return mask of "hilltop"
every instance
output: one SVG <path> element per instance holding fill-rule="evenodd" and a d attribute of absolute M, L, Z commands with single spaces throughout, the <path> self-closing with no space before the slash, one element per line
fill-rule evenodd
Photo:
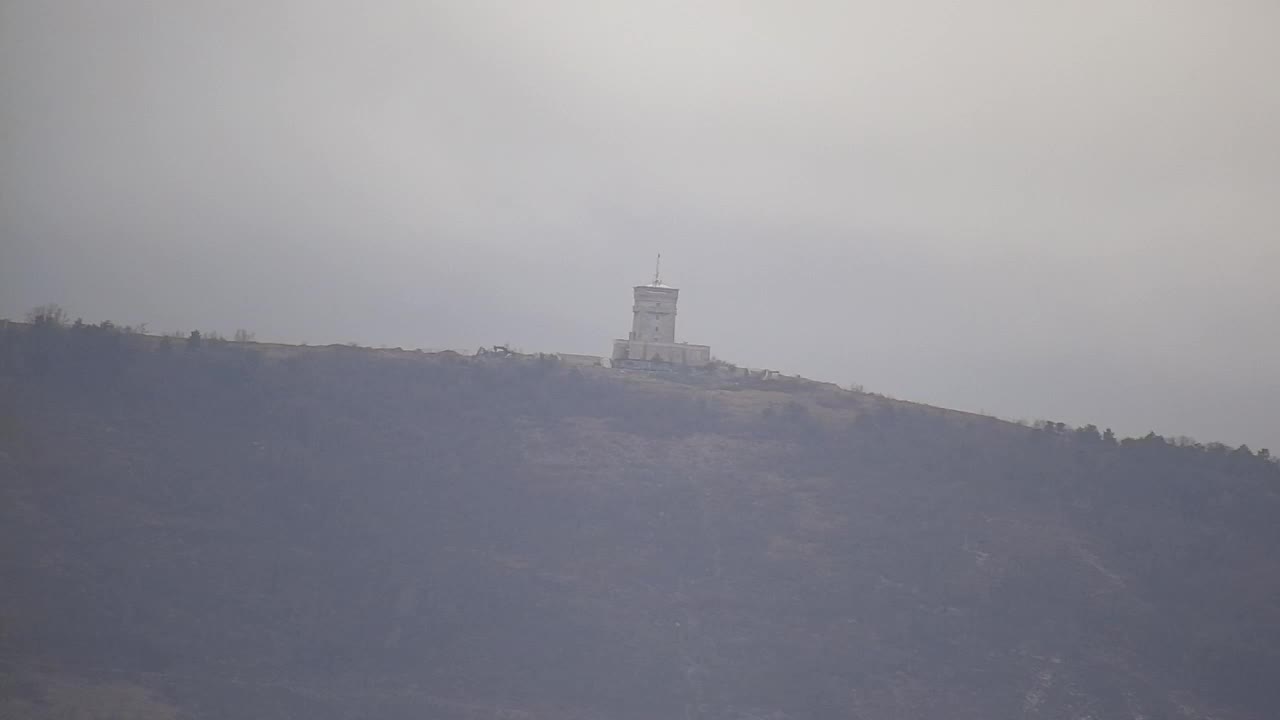
<path fill-rule="evenodd" d="M 1107 434 L 1048 423 L 1034 428 L 789 378 L 734 378 L 712 373 L 646 373 L 566 366 L 550 356 L 466 357 L 457 354 L 176 340 L 49 323 L 0 331 L 0 717 L 273 718 L 957 718 L 1266 718 L 1279 703 L 1280 645 L 1280 469 L 1267 452 Z"/>

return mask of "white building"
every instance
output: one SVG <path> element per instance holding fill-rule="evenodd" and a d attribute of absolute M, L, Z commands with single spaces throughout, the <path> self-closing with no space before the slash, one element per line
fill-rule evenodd
<path fill-rule="evenodd" d="M 615 340 L 612 357 L 615 366 L 629 362 L 658 362 L 684 366 L 696 367 L 708 364 L 711 358 L 709 346 L 675 342 L 675 327 L 679 289 L 661 283 L 658 268 L 651 283 L 634 287 L 633 324 L 628 338 Z"/>

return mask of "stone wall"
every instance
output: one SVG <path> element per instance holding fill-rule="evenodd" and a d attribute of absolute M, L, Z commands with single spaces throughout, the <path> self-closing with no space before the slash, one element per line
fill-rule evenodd
<path fill-rule="evenodd" d="M 557 357 L 566 365 L 573 366 L 598 366 L 609 367 L 608 359 L 598 356 L 569 353 L 557 353 Z"/>
<path fill-rule="evenodd" d="M 640 340 L 618 340 L 614 341 L 613 359 L 625 361 L 656 361 L 691 367 L 699 367 L 708 364 L 711 359 L 710 346 L 684 343 L 670 343 L 648 342 Z"/>
<path fill-rule="evenodd" d="M 679 290 L 661 286 L 636 286 L 634 290 L 633 325 L 630 339 L 652 343 L 675 344 L 676 309 Z"/>

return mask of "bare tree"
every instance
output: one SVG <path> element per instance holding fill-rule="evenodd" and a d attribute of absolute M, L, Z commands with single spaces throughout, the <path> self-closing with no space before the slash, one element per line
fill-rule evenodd
<path fill-rule="evenodd" d="M 48 303 L 34 308 L 27 313 L 27 321 L 35 325 L 41 325 L 62 326 L 67 323 L 67 312 L 60 306 L 53 303 Z"/>

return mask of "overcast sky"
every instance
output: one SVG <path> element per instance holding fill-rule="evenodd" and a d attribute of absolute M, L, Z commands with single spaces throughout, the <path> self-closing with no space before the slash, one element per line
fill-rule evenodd
<path fill-rule="evenodd" d="M 630 327 L 631 285 L 647 281 L 660 250 L 667 282 L 682 288 L 678 339 L 711 345 L 717 357 L 955 408 L 1019 418 L 1042 418 L 1280 448 L 1280 3 L 1269 0 L 850 2 L 258 2 L 0 1 L 0 316 L 19 318 L 36 303 L 59 302 L 74 315 L 170 330 L 252 330 L 263 340 L 443 348 L 509 343 L 528 350 L 604 354 Z"/>

